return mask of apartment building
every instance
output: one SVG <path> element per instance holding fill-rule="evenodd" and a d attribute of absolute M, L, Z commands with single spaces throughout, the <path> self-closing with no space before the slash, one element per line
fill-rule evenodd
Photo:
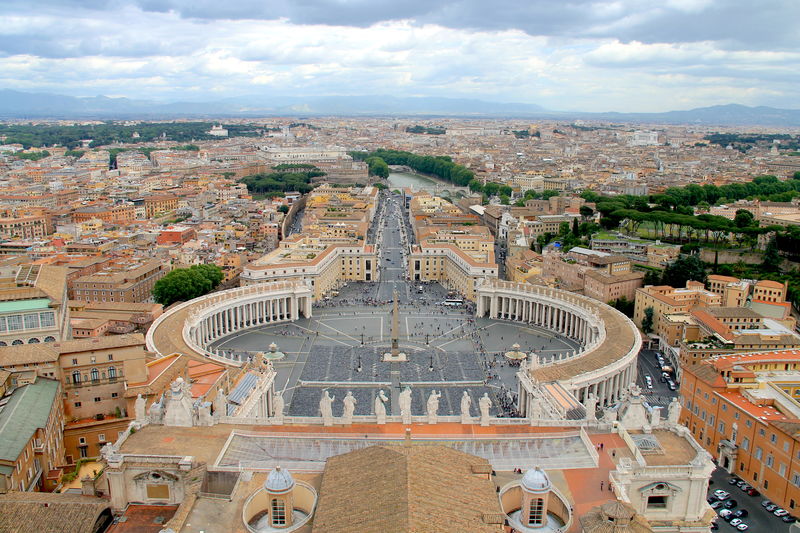
<path fill-rule="evenodd" d="M 680 392 L 683 408 L 680 422 L 688 427 L 699 443 L 716 458 L 718 464 L 729 472 L 737 475 L 760 491 L 763 495 L 796 516 L 800 515 L 800 425 L 800 350 L 779 350 L 771 351 L 720 355 L 684 367 Z"/>
<path fill-rule="evenodd" d="M 48 226 L 47 217 L 43 216 L 22 216 L 18 217 L 4 217 L 0 218 L 0 238 L 5 239 L 40 240 L 46 237 Z"/>
<path fill-rule="evenodd" d="M 62 472 L 59 467 L 64 464 L 65 458 L 63 442 L 63 432 L 64 422 L 60 383 L 56 380 L 39 377 L 27 384 L 13 388 L 3 396 L 0 408 L 0 492 L 15 491 L 52 491 L 59 483 Z"/>
<path fill-rule="evenodd" d="M 110 225 L 126 225 L 136 221 L 136 211 L 133 204 L 123 203 L 125 204 L 101 205 L 92 205 L 76 209 L 72 216 L 74 223 L 81 223 L 93 220 L 100 220 L 104 223 Z"/>
<path fill-rule="evenodd" d="M 633 271 L 630 258 L 575 246 L 566 254 L 552 249 L 543 254 L 543 277 L 563 289 L 579 292 L 605 303 L 624 297 L 630 301 L 634 301 L 636 289 L 642 286 L 645 273 Z"/>
<path fill-rule="evenodd" d="M 0 347 L 5 346 L 51 342 L 69 338 L 70 333 L 69 322 L 69 309 L 67 305 L 67 268 L 58 266 L 26 264 L 18 267 L 13 278 L 0 279 Z"/>
<path fill-rule="evenodd" d="M 119 262 L 111 265 L 95 273 L 76 278 L 71 284 L 71 299 L 87 302 L 111 302 L 140 303 L 152 301 L 152 289 L 156 282 L 168 273 L 170 267 L 157 260 L 133 260 L 126 262 Z"/>
<path fill-rule="evenodd" d="M 623 255 L 638 263 L 656 267 L 663 267 L 674 261 L 680 255 L 680 246 L 674 245 L 632 237 L 618 233 L 597 233 L 592 236 L 590 249 L 613 254 Z"/>

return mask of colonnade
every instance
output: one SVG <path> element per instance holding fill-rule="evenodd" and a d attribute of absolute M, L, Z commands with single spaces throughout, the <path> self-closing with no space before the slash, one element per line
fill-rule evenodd
<path fill-rule="evenodd" d="M 591 393 L 596 398 L 599 405 L 610 405 L 620 400 L 623 394 L 636 379 L 636 362 L 641 340 L 632 324 L 614 330 L 626 332 L 623 338 L 608 339 L 604 319 L 625 322 L 631 321 L 618 312 L 604 312 L 602 303 L 553 289 L 533 287 L 504 281 L 479 287 L 477 297 L 477 316 L 518 321 L 536 325 L 580 342 L 582 347 L 574 357 L 557 359 L 544 363 L 543 367 L 560 367 L 564 369 L 556 379 L 563 389 L 575 398 L 566 402 L 553 398 L 554 407 L 560 405 L 559 411 L 570 411 L 569 402 L 585 402 Z M 520 410 L 526 412 L 530 402 L 535 401 L 534 388 L 541 389 L 534 381 L 535 370 L 520 380 L 519 401 Z M 570 362 L 586 358 L 587 362 L 594 357 L 602 357 L 609 361 L 599 368 L 595 365 L 571 365 Z M 614 352 L 619 352 L 618 357 L 614 356 Z"/>
<path fill-rule="evenodd" d="M 265 324 L 283 321 L 293 321 L 299 319 L 301 306 L 304 317 L 311 317 L 311 298 L 307 296 L 299 297 L 292 295 L 268 296 L 255 301 L 231 301 L 229 305 L 211 312 L 192 327 L 189 334 L 193 342 L 199 346 L 205 346 L 215 340 L 240 330 Z"/>
<path fill-rule="evenodd" d="M 489 295 L 479 295 L 478 316 L 485 316 L 487 309 L 489 318 L 509 319 L 534 324 L 581 342 L 585 346 L 592 345 L 598 339 L 599 333 L 598 328 L 587 320 L 584 311 L 578 308 L 570 309 L 567 304 L 563 307 L 550 302 L 534 300 L 528 295 L 523 294 L 519 296 Z"/>

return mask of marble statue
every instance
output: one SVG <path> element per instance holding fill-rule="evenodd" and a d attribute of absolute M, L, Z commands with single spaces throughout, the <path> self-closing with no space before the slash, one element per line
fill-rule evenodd
<path fill-rule="evenodd" d="M 211 408 L 212 404 L 209 402 L 204 402 L 198 407 L 197 412 L 198 416 L 197 425 L 202 426 L 214 426 L 213 418 L 211 412 Z"/>
<path fill-rule="evenodd" d="M 490 410 L 492 404 L 492 400 L 488 397 L 488 393 L 484 393 L 478 402 L 480 411 L 480 426 L 489 426 Z"/>
<path fill-rule="evenodd" d="M 656 427 L 660 424 L 661 418 L 661 413 L 662 407 L 658 406 L 653 406 L 650 412 L 651 417 L 650 418 L 650 427 Z"/>
<path fill-rule="evenodd" d="M 146 423 L 147 419 L 146 408 L 146 401 L 141 394 L 138 394 L 134 404 L 135 416 L 136 421 L 140 423 Z"/>
<path fill-rule="evenodd" d="M 681 412 L 681 405 L 677 397 L 674 397 L 668 407 L 668 420 L 670 424 L 677 425 L 679 424 L 679 419 Z"/>
<path fill-rule="evenodd" d="M 223 416 L 227 416 L 227 398 L 222 388 L 219 388 L 215 397 L 213 401 L 213 412 L 215 416 L 219 417 Z"/>
<path fill-rule="evenodd" d="M 585 419 L 591 421 L 596 420 L 596 414 L 597 398 L 593 393 L 589 393 L 583 403 L 586 411 Z"/>
<path fill-rule="evenodd" d="M 194 409 L 191 395 L 190 386 L 183 378 L 179 377 L 170 384 L 170 390 L 167 396 L 166 411 L 164 417 L 164 425 L 180 427 L 192 427 L 194 422 Z"/>
<path fill-rule="evenodd" d="M 427 401 L 427 415 L 429 424 L 436 424 L 438 420 L 437 416 L 439 405 L 439 398 L 441 397 L 441 393 L 437 393 L 433 389 Z"/>
<path fill-rule="evenodd" d="M 467 391 L 464 391 L 460 402 L 461 420 L 461 424 L 471 424 L 470 408 L 472 400 Z"/>
<path fill-rule="evenodd" d="M 273 413 L 272 417 L 275 424 L 283 424 L 285 403 L 281 392 L 279 392 L 273 396 Z"/>
<path fill-rule="evenodd" d="M 109 457 L 115 453 L 115 450 L 113 444 L 109 442 L 107 442 L 101 449 L 101 457 L 107 461 Z"/>
<path fill-rule="evenodd" d="M 153 402 L 148 410 L 148 419 L 151 424 L 162 424 L 163 410 L 162 406 L 163 398 L 162 400 Z"/>
<path fill-rule="evenodd" d="M 325 390 L 320 400 L 319 406 L 324 426 L 333 426 L 333 418 L 332 405 L 335 399 L 335 395 L 334 397 L 329 396 L 329 391 Z"/>
<path fill-rule="evenodd" d="M 348 391 L 343 401 L 344 406 L 343 409 L 343 418 L 345 424 L 352 424 L 355 408 L 357 401 L 353 395 L 351 391 Z"/>
<path fill-rule="evenodd" d="M 411 416 L 412 392 L 410 387 L 406 386 L 404 390 L 399 394 L 399 400 L 400 414 L 402 418 L 402 424 L 411 424 L 412 422 Z"/>
<path fill-rule="evenodd" d="M 381 389 L 376 397 L 374 401 L 374 409 L 378 424 L 386 424 L 386 409 L 385 404 L 388 400 L 383 390 Z"/>

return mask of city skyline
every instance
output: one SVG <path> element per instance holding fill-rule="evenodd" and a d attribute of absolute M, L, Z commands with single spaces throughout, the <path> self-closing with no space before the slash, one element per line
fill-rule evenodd
<path fill-rule="evenodd" d="M 243 96 L 383 94 L 402 97 L 417 96 L 472 98 L 498 102 L 521 102 L 564 111 L 660 112 L 729 103 L 794 108 L 800 56 L 793 48 L 800 12 L 797 4 L 775 0 L 753 7 L 740 1 L 581 2 L 555 7 L 543 1 L 494 6 L 490 13 L 480 2 L 436 2 L 392 4 L 383 2 L 308 2 L 298 6 L 288 1 L 267 7 L 251 1 L 219 6 L 209 2 L 156 1 L 90 2 L 48 0 L 34 6 L 13 0 L 0 7 L 0 87 L 23 91 L 89 96 L 100 95 L 159 101 L 205 101 Z"/>

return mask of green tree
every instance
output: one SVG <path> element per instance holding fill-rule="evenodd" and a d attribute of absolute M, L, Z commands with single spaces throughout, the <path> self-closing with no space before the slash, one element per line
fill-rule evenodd
<path fill-rule="evenodd" d="M 704 264 L 697 255 L 690 255 L 688 256 L 681 256 L 667 266 L 664 271 L 662 279 L 662 283 L 673 287 L 685 287 L 687 281 L 691 280 L 705 283 L 706 279 L 706 270 Z"/>
<path fill-rule="evenodd" d="M 648 334 L 652 331 L 653 325 L 654 310 L 653 307 L 647 307 L 644 311 L 644 316 L 642 320 L 641 327 L 642 331 L 646 334 Z"/>
<path fill-rule="evenodd" d="M 767 272 L 780 272 L 783 260 L 779 253 L 779 252 L 775 236 L 769 242 L 766 248 L 761 267 Z"/>
<path fill-rule="evenodd" d="M 734 219 L 734 225 L 739 228 L 744 228 L 748 227 L 753 226 L 755 222 L 755 218 L 751 212 L 744 209 L 740 209 L 736 211 Z"/>
<path fill-rule="evenodd" d="M 581 216 L 584 220 L 591 218 L 594 214 L 594 210 L 590 207 L 586 205 L 582 205 L 579 209 L 579 212 Z"/>
<path fill-rule="evenodd" d="M 572 234 L 576 237 L 580 237 L 581 235 L 579 227 L 578 219 L 574 217 L 572 224 Z"/>
<path fill-rule="evenodd" d="M 365 161 L 368 165 L 369 169 L 369 175 L 384 178 L 388 178 L 390 169 L 386 162 L 382 158 L 375 156 L 366 159 Z"/>
<path fill-rule="evenodd" d="M 155 283 L 153 290 L 154 301 L 163 305 L 168 306 L 179 301 L 186 301 L 203 295 L 209 292 L 221 282 L 224 276 L 221 269 L 215 265 L 197 265 L 187 268 L 174 269 Z"/>
<path fill-rule="evenodd" d="M 627 316 L 632 317 L 634 312 L 635 302 L 628 300 L 626 296 L 622 296 L 615 300 L 609 301 L 608 304 L 621 312 Z"/>
<path fill-rule="evenodd" d="M 282 213 L 285 214 L 287 214 L 288 213 L 290 209 L 288 205 L 284 204 L 283 204 L 279 206 L 277 210 Z"/>

